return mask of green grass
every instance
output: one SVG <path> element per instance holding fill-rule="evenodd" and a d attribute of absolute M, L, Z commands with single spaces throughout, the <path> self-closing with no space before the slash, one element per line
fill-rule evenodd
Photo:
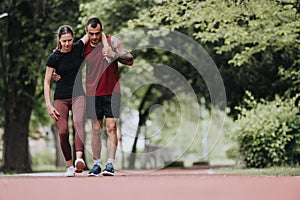
<path fill-rule="evenodd" d="M 32 169 L 34 173 L 43 172 L 62 172 L 66 170 L 66 167 L 57 167 L 53 165 L 41 165 L 37 166 L 33 166 Z"/>
<path fill-rule="evenodd" d="M 273 176 L 300 176 L 300 166 L 298 167 L 275 167 L 258 169 L 256 168 L 239 168 L 235 167 L 225 168 L 212 169 L 211 172 L 213 174 L 227 174 L 246 175 L 254 175 Z"/>

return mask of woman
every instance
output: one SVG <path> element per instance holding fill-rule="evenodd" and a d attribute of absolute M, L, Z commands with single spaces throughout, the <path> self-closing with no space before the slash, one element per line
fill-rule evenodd
<path fill-rule="evenodd" d="M 82 172 L 85 167 L 85 163 L 82 158 L 84 147 L 84 127 L 85 101 L 84 92 L 81 81 L 81 72 L 79 71 L 83 60 L 82 53 L 85 45 L 88 41 L 88 36 L 86 35 L 74 44 L 75 34 L 71 26 L 67 25 L 62 25 L 57 32 L 57 47 L 54 51 L 48 58 L 46 64 L 46 71 L 44 81 L 44 95 L 48 113 L 52 119 L 56 121 L 57 126 L 60 139 L 60 145 L 68 167 L 65 176 L 75 176 L 75 172 L 78 173 Z M 73 164 L 71 146 L 69 140 L 68 121 L 70 109 L 72 113 L 72 120 L 75 133 L 75 139 L 74 137 L 76 155 L 75 166 L 74 168 Z M 54 94 L 54 102 L 52 107 L 50 97 L 50 84 L 53 73 L 58 73 L 61 79 L 57 82 Z M 76 87 L 74 87 L 76 79 Z M 76 78 L 78 74 L 80 77 Z"/>

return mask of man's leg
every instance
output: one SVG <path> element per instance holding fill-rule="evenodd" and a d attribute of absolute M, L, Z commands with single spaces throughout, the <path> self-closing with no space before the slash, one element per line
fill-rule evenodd
<path fill-rule="evenodd" d="M 108 137 L 107 141 L 107 145 L 108 157 L 106 166 L 103 172 L 103 175 L 106 176 L 114 176 L 114 169 L 113 165 L 114 163 L 117 146 L 118 142 L 117 133 L 117 118 L 107 118 L 106 121 L 106 128 Z"/>
<path fill-rule="evenodd" d="M 100 174 L 101 172 L 101 155 L 102 143 L 101 139 L 102 127 L 102 120 L 93 120 L 91 121 L 92 125 L 92 135 L 91 146 L 93 154 L 94 165 L 92 169 L 88 174 L 90 176 L 96 176 Z"/>
<path fill-rule="evenodd" d="M 93 155 L 93 159 L 96 160 L 100 160 L 101 158 L 101 154 L 102 144 L 101 140 L 102 126 L 102 120 L 92 120 L 92 139 L 91 144 Z"/>
<path fill-rule="evenodd" d="M 108 159 L 115 159 L 115 156 L 118 142 L 117 133 L 117 119 L 115 118 L 107 118 L 106 121 L 106 127 L 108 138 L 107 143 Z"/>

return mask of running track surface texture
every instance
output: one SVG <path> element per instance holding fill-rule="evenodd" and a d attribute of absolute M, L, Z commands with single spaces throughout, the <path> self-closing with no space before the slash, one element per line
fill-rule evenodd
<path fill-rule="evenodd" d="M 187 199 L 206 200 L 300 200 L 300 177 L 296 176 L 262 176 L 232 175 L 212 174 L 210 170 L 188 169 L 164 169 L 153 171 L 116 171 L 114 177 L 106 177 L 102 176 L 96 177 L 87 177 L 86 171 L 73 177 L 64 177 L 62 173 L 41 173 L 10 175 L 0 175 L 0 200 L 101 200 L 183 200 Z"/>

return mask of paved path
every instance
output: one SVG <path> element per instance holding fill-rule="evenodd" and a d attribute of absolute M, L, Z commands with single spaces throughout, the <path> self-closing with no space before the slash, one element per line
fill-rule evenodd
<path fill-rule="evenodd" d="M 82 200 L 80 199 L 89 200 L 113 200 L 117 199 L 124 200 L 181 200 L 185 199 L 210 200 L 300 200 L 300 177 L 284 176 L 259 176 L 221 175 L 211 174 L 209 170 L 190 169 L 186 170 L 178 169 L 167 169 L 155 171 L 117 171 L 115 177 L 87 177 L 87 171 L 72 178 L 63 177 L 63 173 L 42 173 L 0 176 L 0 200 Z"/>

